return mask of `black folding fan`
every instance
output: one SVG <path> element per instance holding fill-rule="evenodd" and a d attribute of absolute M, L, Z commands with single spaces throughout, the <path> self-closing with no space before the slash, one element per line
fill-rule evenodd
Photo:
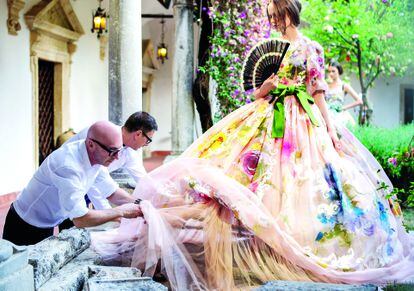
<path fill-rule="evenodd" d="M 263 84 L 266 79 L 270 77 L 273 73 L 277 73 L 284 57 L 289 47 L 290 43 L 286 41 L 278 39 L 270 39 L 259 43 L 252 48 L 248 54 L 242 70 L 243 86 L 245 91 L 258 88 Z"/>

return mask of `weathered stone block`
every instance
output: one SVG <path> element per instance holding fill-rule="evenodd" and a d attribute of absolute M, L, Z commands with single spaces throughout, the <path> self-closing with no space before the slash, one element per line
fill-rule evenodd
<path fill-rule="evenodd" d="M 32 266 L 28 265 L 28 254 L 26 248 L 17 246 L 5 240 L 0 240 L 0 291 L 4 290 L 11 291 L 18 291 L 25 290 L 29 291 L 34 290 L 33 275 L 33 270 Z"/>
<path fill-rule="evenodd" d="M 287 290 L 292 291 L 315 291 L 313 290 L 324 291 L 373 291 L 377 290 L 377 287 L 373 285 L 357 285 L 335 284 L 307 282 L 283 281 L 272 281 L 267 283 L 256 290 L 264 291 L 266 290 L 279 291 L 283 291 Z"/>
<path fill-rule="evenodd" d="M 12 274 L 23 268 L 27 265 L 28 265 L 28 255 L 27 251 L 23 251 L 21 252 L 17 252 L 8 258 L 7 260 L 0 263 L 0 278 L 3 278 Z"/>
<path fill-rule="evenodd" d="M 124 267 L 104 266 L 100 266 L 94 265 L 96 266 L 89 266 L 89 278 L 92 279 L 125 279 L 140 278 L 141 276 L 141 272 L 139 269 L 131 267 Z"/>
<path fill-rule="evenodd" d="M 129 192 L 132 193 L 135 188 L 136 184 L 136 183 L 129 173 L 122 169 L 119 169 L 110 173 L 111 177 L 117 182 L 120 187 Z"/>
<path fill-rule="evenodd" d="M 132 290 L 137 291 L 164 291 L 169 289 L 159 283 L 153 281 L 151 278 L 143 277 L 144 278 L 126 279 L 101 279 L 89 280 L 85 290 L 90 291 L 111 291 L 115 290 L 120 291 L 128 291 Z"/>
<path fill-rule="evenodd" d="M 33 266 L 26 264 L 26 266 L 10 275 L 5 277 L 0 277 L 0 290 L 3 291 L 34 291 L 33 270 Z"/>
<path fill-rule="evenodd" d="M 101 260 L 97 253 L 88 248 L 78 256 L 64 266 L 37 290 L 40 291 L 75 291 L 82 290 L 84 284 L 89 277 L 89 265 L 101 264 Z"/>
<path fill-rule="evenodd" d="M 0 239 L 0 262 L 2 262 L 8 259 L 8 258 L 12 256 L 13 252 L 13 248 L 10 242 L 9 242 L 5 240 Z"/>
<path fill-rule="evenodd" d="M 51 237 L 35 245 L 29 247 L 29 264 L 33 265 L 34 273 L 34 278 L 35 288 L 38 289 L 60 269 L 68 262 L 87 248 L 90 246 L 90 237 L 88 232 L 83 229 L 72 228 L 68 230 L 65 230 L 56 237 Z"/>

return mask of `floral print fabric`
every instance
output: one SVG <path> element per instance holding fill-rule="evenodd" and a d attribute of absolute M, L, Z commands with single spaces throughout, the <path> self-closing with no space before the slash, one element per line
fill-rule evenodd
<path fill-rule="evenodd" d="M 284 100 L 285 112 L 285 136 L 278 139 L 271 138 L 272 118 L 272 106 L 267 99 L 260 99 L 239 109 L 226 117 L 192 145 L 182 156 L 203 158 L 222 169 L 226 174 L 252 191 L 262 202 L 281 226 L 284 231 L 301 245 L 305 254 L 317 258 L 321 265 L 343 271 L 353 271 L 386 266 L 403 259 L 403 244 L 399 238 L 399 232 L 403 231 L 400 218 L 392 213 L 384 190 L 377 190 L 384 179 L 379 173 L 383 170 L 374 162 L 375 167 L 367 167 L 367 159 L 374 159 L 361 145 L 355 147 L 350 139 L 343 138 L 345 152 L 340 154 L 334 149 L 323 119 L 316 105 L 311 106 L 320 126 L 316 127 L 311 124 L 308 117 L 294 96 L 290 96 Z M 324 78 L 324 66 L 323 51 L 319 44 L 301 36 L 297 42 L 291 45 L 279 72 L 280 82 L 286 85 L 301 85 L 305 84 L 310 95 L 328 90 Z M 254 230 L 260 233 L 260 224 Z"/>

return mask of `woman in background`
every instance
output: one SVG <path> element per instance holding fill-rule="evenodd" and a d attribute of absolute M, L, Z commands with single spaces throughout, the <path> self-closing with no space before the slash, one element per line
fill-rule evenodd
<path fill-rule="evenodd" d="M 354 89 L 348 84 L 343 82 L 340 77 L 343 73 L 343 69 L 341 65 L 336 61 L 332 61 L 328 68 L 328 90 L 326 93 L 326 101 L 330 110 L 332 119 L 333 119 L 334 123 L 339 123 L 343 125 L 349 126 L 349 125 L 353 126 L 356 124 L 354 119 L 351 115 L 347 110 L 361 105 L 363 104 L 362 100 Z M 351 103 L 344 106 L 345 97 L 348 93 L 355 101 Z"/>

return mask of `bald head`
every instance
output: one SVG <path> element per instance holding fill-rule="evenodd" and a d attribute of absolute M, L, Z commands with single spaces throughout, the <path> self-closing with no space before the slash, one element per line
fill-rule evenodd
<path fill-rule="evenodd" d="M 109 147 L 118 148 L 122 147 L 122 139 L 121 128 L 108 121 L 98 121 L 91 126 L 88 131 L 87 137 L 97 140 Z"/>
<path fill-rule="evenodd" d="M 108 166 L 113 160 L 118 158 L 117 154 L 122 146 L 123 145 L 122 138 L 121 128 L 108 121 L 100 121 L 95 123 L 89 128 L 86 141 L 87 149 L 88 154 L 92 165 L 97 164 Z"/>

